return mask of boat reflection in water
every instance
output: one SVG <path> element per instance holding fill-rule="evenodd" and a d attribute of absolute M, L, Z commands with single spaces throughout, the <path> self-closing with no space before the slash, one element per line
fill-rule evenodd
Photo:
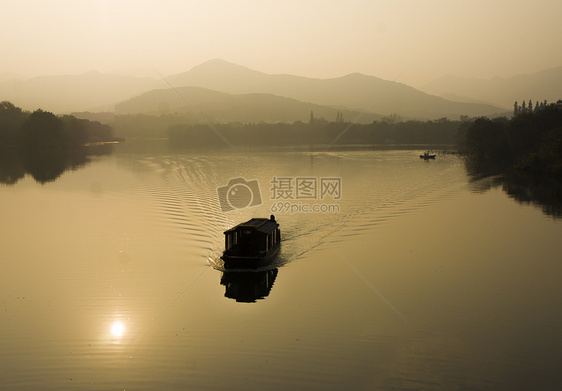
<path fill-rule="evenodd" d="M 263 299 L 269 295 L 278 273 L 278 268 L 260 271 L 233 271 L 223 272 L 220 284 L 226 286 L 225 297 L 234 299 L 238 302 L 243 302 L 250 303 L 255 302 L 260 299 Z"/>

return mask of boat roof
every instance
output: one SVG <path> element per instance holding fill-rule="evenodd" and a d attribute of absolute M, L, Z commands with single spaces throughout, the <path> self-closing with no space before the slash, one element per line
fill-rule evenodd
<path fill-rule="evenodd" d="M 241 223 L 234 227 L 224 232 L 225 234 L 229 232 L 233 232 L 238 230 L 242 228 L 246 228 L 253 229 L 259 232 L 265 233 L 269 233 L 276 229 L 280 225 L 276 221 L 268 218 L 253 218 L 243 223 Z"/>

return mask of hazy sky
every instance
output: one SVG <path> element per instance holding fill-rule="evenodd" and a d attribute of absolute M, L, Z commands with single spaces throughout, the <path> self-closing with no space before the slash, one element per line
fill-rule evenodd
<path fill-rule="evenodd" d="M 368 0 L 318 1 L 296 0 L 240 1 L 100 0 L 96 1 L 54 0 L 46 1 L 0 0 L 0 74 L 11 72 L 27 77 L 45 74 L 73 74 L 96 70 L 106 72 L 127 68 L 155 69 L 164 74 L 179 73 L 210 59 L 220 58 L 268 73 L 285 73 L 324 78 L 359 72 L 391 80 L 402 74 L 398 80 L 416 87 L 444 74 L 486 78 L 534 72 L 562 65 L 561 35 L 562 0 L 466 0 L 390 1 Z"/>

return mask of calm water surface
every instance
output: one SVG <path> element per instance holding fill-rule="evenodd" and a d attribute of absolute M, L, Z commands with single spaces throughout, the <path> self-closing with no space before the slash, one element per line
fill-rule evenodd
<path fill-rule="evenodd" d="M 498 187 L 483 191 L 486 185 L 469 177 L 460 158 L 446 155 L 425 163 L 418 158 L 419 151 L 404 150 L 370 151 L 246 150 L 197 153 L 171 151 L 156 146 L 139 151 L 132 143 L 117 146 L 112 155 L 98 157 L 85 166 L 62 174 L 58 180 L 39 185 L 29 175 L 12 185 L 0 186 L 1 217 L 0 224 L 0 389 L 5 390 L 206 390 L 294 390 L 558 389 L 562 381 L 562 347 L 561 220 L 543 214 L 540 207 L 517 202 Z M 271 268 L 252 273 L 224 273 L 219 257 L 223 247 L 223 231 L 252 216 L 269 216 L 274 211 L 283 233 L 282 253 Z M 255 191 L 251 206 L 223 213 L 216 191 L 238 176 L 259 184 L 260 206 Z M 272 179 L 297 177 L 310 184 L 317 180 L 317 200 L 289 197 L 278 204 Z M 320 179 L 341 177 L 340 192 L 320 196 Z M 303 213 L 303 205 L 325 207 L 329 204 L 340 210 L 323 213 Z M 295 210 L 278 210 L 288 204 Z"/>

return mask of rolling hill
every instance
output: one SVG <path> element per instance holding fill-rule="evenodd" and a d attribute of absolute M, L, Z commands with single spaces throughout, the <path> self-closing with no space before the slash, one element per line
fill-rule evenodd
<path fill-rule="evenodd" d="M 40 76 L 27 80 L 12 79 L 0 83 L 0 100 L 7 100 L 22 108 L 29 110 L 41 109 L 58 113 L 67 113 L 75 111 L 92 111 L 113 110 L 113 104 L 143 92 L 162 86 L 163 81 L 150 78 L 104 74 L 94 71 L 83 74 L 75 75 Z"/>
<path fill-rule="evenodd" d="M 546 100 L 553 103 L 562 97 L 562 67 L 556 67 L 533 74 L 519 75 L 509 78 L 502 78 L 498 77 L 487 80 L 446 75 L 435 80 L 422 87 L 422 90 L 428 93 L 452 99 L 457 99 L 477 101 L 486 102 L 511 110 L 515 101 L 521 103 L 530 99 L 534 102 Z"/>
<path fill-rule="evenodd" d="M 284 74 L 267 74 L 221 60 L 210 60 L 186 72 L 166 77 L 167 81 L 176 88 L 185 87 L 200 87 L 185 92 L 187 99 L 199 110 L 220 121 L 307 121 L 312 109 L 316 116 L 334 120 L 338 111 L 342 112 L 346 120 L 350 120 L 369 106 L 368 114 L 362 120 L 371 122 L 374 118 L 396 114 L 405 119 L 436 119 L 444 117 L 457 120 L 461 115 L 475 116 L 504 114 L 510 107 L 499 107 L 488 104 L 446 99 L 417 90 L 404 84 L 357 73 L 330 79 L 317 79 Z M 174 93 L 167 95 L 160 89 L 169 87 L 166 81 L 157 78 L 104 74 L 94 71 L 78 75 L 43 76 L 25 80 L 6 80 L 0 83 L 0 100 L 8 100 L 16 105 L 28 110 L 42 109 L 56 113 L 110 111 L 115 109 L 116 113 L 163 113 L 186 110 L 186 104 Z"/>
<path fill-rule="evenodd" d="M 360 112 L 303 102 L 294 99 L 263 93 L 233 94 L 215 91 L 199 87 L 180 87 L 175 90 L 169 89 L 160 89 L 151 91 L 115 105 L 115 114 L 143 114 L 160 115 L 172 113 L 180 113 L 193 114 L 192 105 L 210 121 L 217 122 L 280 122 L 309 121 L 311 110 L 316 118 L 322 117 L 333 122 L 340 111 L 346 120 L 353 120 Z M 361 122 L 371 122 L 380 116 L 368 113 L 361 117 Z"/>
<path fill-rule="evenodd" d="M 357 73 L 330 79 L 319 79 L 288 75 L 276 74 L 270 75 L 222 60 L 210 60 L 186 72 L 168 77 L 170 84 L 176 87 L 195 86 L 233 94 L 265 93 L 332 107 L 344 107 L 356 111 L 362 111 L 372 103 L 371 112 L 383 115 L 397 114 L 406 118 L 433 119 L 444 117 L 455 119 L 462 115 L 476 116 L 481 115 L 493 115 L 506 110 L 486 104 L 455 102 L 419 91 L 409 86 Z M 386 90 L 385 94 L 380 96 Z"/>

